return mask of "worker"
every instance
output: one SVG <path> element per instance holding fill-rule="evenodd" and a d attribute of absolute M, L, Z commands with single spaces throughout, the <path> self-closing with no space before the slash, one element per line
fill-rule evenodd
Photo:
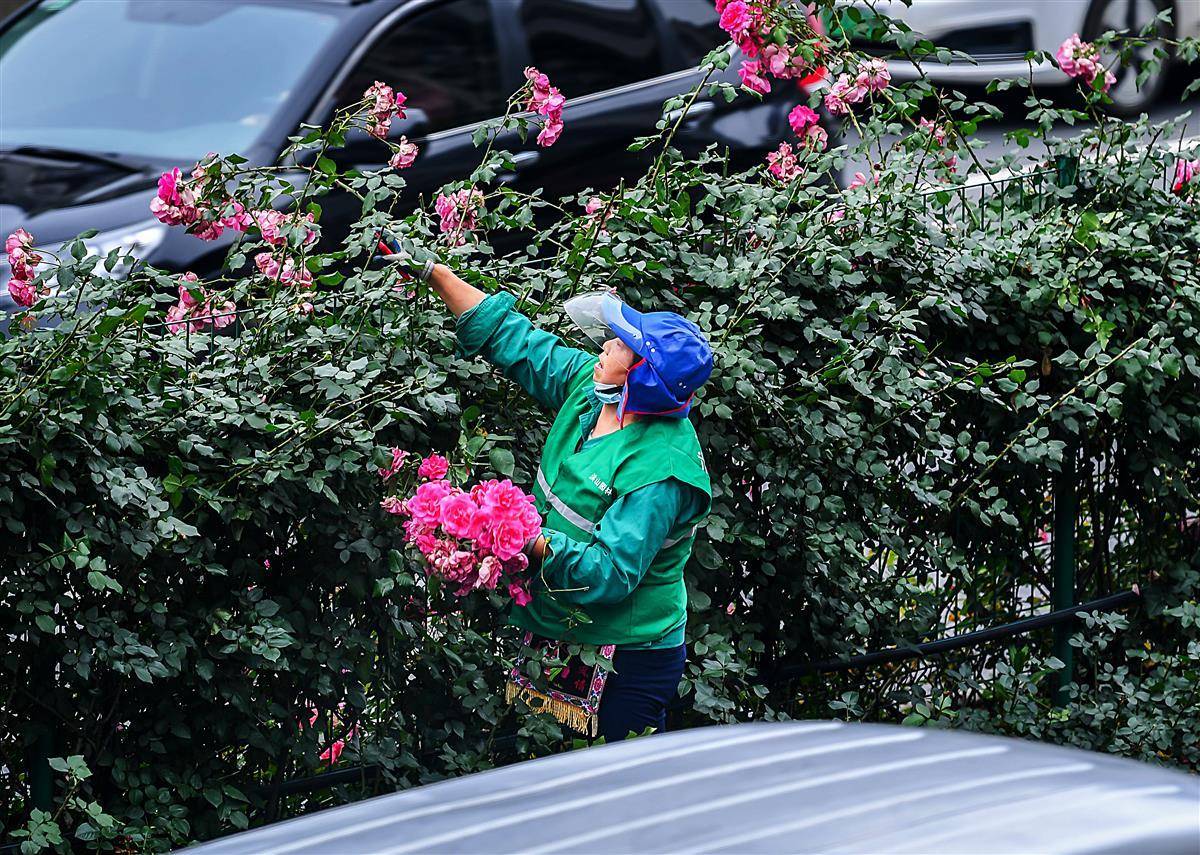
<path fill-rule="evenodd" d="M 611 292 L 591 293 L 566 302 L 566 312 L 600 351 L 598 355 L 571 347 L 517 311 L 513 294 L 502 291 L 488 295 L 460 278 L 446 265 L 427 261 L 416 277 L 427 281 L 457 319 L 457 342 L 462 357 L 482 356 L 554 414 L 532 491 L 544 522 L 542 533 L 528 544 L 532 579 L 531 602 L 511 609 L 509 622 L 541 639 L 616 647 L 592 728 L 609 742 L 665 727 L 666 710 L 675 696 L 686 665 L 685 633 L 687 602 L 684 575 L 699 524 L 711 507 L 711 484 L 697 435 L 689 417 L 694 395 L 710 376 L 713 364 L 711 347 L 697 325 L 674 312 L 638 312 Z"/>

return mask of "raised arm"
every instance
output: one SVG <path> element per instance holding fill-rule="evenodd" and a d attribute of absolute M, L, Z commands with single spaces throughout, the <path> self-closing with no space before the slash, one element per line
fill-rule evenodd
<path fill-rule="evenodd" d="M 523 388 L 543 406 L 555 411 L 559 409 L 581 374 L 596 358 L 592 355 L 564 344 L 560 338 L 535 326 L 529 319 L 514 309 L 515 298 L 506 292 L 488 295 L 458 277 L 446 266 L 437 264 L 428 281 L 458 320 L 457 336 L 461 355 L 468 357 L 480 354 Z"/>
<path fill-rule="evenodd" d="M 457 320 L 467 311 L 485 300 L 486 294 L 458 277 L 450 268 L 442 264 L 435 264 L 429 278 L 429 283 L 454 315 Z"/>

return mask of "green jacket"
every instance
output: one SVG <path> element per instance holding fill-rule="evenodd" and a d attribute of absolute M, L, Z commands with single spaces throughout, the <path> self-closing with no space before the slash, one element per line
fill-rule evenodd
<path fill-rule="evenodd" d="M 459 351 L 465 356 L 481 354 L 557 415 L 544 449 L 534 494 L 544 519 L 549 550 L 540 575 L 550 590 L 534 588 L 534 601 L 525 608 L 514 607 L 509 621 L 545 636 L 598 644 L 615 643 L 624 649 L 676 647 L 683 642 L 687 611 L 682 569 L 690 556 L 694 528 L 709 510 L 711 490 L 694 430 L 689 420 L 646 418 L 612 434 L 587 440 L 602 409 L 591 384 L 596 357 L 563 344 L 558 337 L 539 329 L 512 307 L 516 299 L 504 292 L 490 296 L 458 319 Z M 582 610 L 591 622 L 569 627 L 565 603 Z"/>

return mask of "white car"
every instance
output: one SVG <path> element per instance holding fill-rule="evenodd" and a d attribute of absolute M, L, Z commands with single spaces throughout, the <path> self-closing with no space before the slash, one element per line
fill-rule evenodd
<path fill-rule="evenodd" d="M 921 66 L 932 81 L 950 85 L 985 84 L 994 79 L 1027 78 L 1030 70 L 1024 55 L 1033 49 L 1053 55 L 1064 40 L 1077 32 L 1086 42 L 1109 30 L 1138 34 L 1161 11 L 1171 8 L 1173 23 L 1167 36 L 1177 38 L 1200 35 L 1200 0 L 909 0 L 878 0 L 873 4 L 878 12 L 900 20 L 939 46 L 971 54 L 977 64 L 958 61 L 946 66 L 930 58 Z M 1131 116 L 1148 108 L 1161 92 L 1167 76 L 1165 67 L 1139 86 L 1130 70 L 1113 68 L 1118 80 L 1109 93 L 1113 100 L 1113 112 Z M 1067 77 L 1051 63 L 1043 63 L 1033 68 L 1034 84 L 1055 85 L 1066 83 Z M 892 77 L 911 81 L 917 74 L 910 61 L 890 59 Z M 1148 57 L 1159 42 L 1154 42 L 1138 52 Z"/>

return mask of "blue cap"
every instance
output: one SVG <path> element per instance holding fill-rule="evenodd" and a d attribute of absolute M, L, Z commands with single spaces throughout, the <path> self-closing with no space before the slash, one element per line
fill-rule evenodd
<path fill-rule="evenodd" d="M 624 394 L 618 409 L 618 418 L 631 414 L 687 417 L 694 393 L 709 379 L 713 366 L 712 350 L 704 334 L 695 323 L 673 312 L 638 312 L 617 298 L 608 296 L 601 303 L 602 318 L 616 336 L 641 358 L 631 368 L 626 381 Z"/>

